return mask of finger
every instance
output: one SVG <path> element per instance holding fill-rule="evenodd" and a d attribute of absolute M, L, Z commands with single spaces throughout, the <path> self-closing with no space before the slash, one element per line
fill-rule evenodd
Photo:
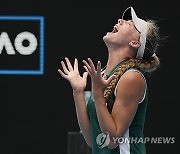
<path fill-rule="evenodd" d="M 85 66 L 83 66 L 88 74 L 90 75 L 90 73 L 87 67 Z"/>
<path fill-rule="evenodd" d="M 110 76 L 107 80 L 108 85 L 112 80 L 116 79 L 116 75 L 114 75 Z"/>
<path fill-rule="evenodd" d="M 95 73 L 96 69 L 91 59 L 89 57 L 88 60 L 90 66 L 93 72 L 94 71 Z"/>
<path fill-rule="evenodd" d="M 100 74 L 101 74 L 101 63 L 102 62 L 98 61 L 97 66 L 97 73 Z"/>
<path fill-rule="evenodd" d="M 78 61 L 75 57 L 74 64 L 74 70 L 79 72 L 78 67 Z"/>
<path fill-rule="evenodd" d="M 92 72 L 90 65 L 84 60 L 82 61 L 86 67 L 85 69 L 88 69 L 86 70 L 89 73 Z M 87 70 L 88 70 L 88 71 Z"/>
<path fill-rule="evenodd" d="M 71 71 L 73 70 L 73 68 L 68 58 L 67 57 L 65 58 L 68 68 L 68 70 Z"/>
<path fill-rule="evenodd" d="M 86 79 L 87 79 L 88 73 L 89 72 L 84 72 L 83 74 L 83 78 Z"/>
<path fill-rule="evenodd" d="M 63 78 L 67 79 L 67 75 L 65 75 L 59 68 L 58 71 Z"/>
<path fill-rule="evenodd" d="M 67 69 L 66 65 L 65 64 L 62 60 L 61 63 L 63 70 L 65 73 L 66 74 L 70 73 L 69 72 Z"/>

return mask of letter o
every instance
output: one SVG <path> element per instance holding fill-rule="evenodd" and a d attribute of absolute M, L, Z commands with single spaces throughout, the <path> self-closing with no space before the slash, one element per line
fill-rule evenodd
<path fill-rule="evenodd" d="M 25 55 L 29 55 L 31 54 L 36 50 L 37 46 L 37 40 L 34 34 L 33 34 L 29 32 L 22 32 L 20 33 L 16 36 L 14 44 L 16 49 L 20 54 Z M 29 46 L 25 47 L 25 45 L 24 47 L 22 43 L 24 40 L 28 40 L 29 42 Z"/>

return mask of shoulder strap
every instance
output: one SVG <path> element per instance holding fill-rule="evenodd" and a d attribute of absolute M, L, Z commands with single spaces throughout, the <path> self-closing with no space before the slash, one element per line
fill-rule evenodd
<path fill-rule="evenodd" d="M 147 84 L 146 79 L 144 75 L 144 72 L 142 70 L 135 68 L 131 68 L 129 69 L 122 74 L 117 83 L 114 90 L 114 94 L 115 98 L 116 96 L 117 87 L 120 81 L 120 78 L 126 73 L 130 71 L 135 71 L 141 74 L 141 75 L 144 79 L 145 81 L 145 85 L 146 83 L 144 94 L 142 100 L 138 103 L 140 104 L 144 99 L 146 94 L 147 88 Z"/>

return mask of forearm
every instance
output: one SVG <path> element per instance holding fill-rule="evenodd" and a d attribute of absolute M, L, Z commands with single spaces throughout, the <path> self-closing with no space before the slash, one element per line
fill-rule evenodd
<path fill-rule="evenodd" d="M 111 115 L 108 110 L 106 105 L 106 101 L 103 95 L 103 92 L 97 92 L 97 91 L 93 93 L 94 98 L 95 102 L 96 109 L 99 123 L 100 123 L 101 128 L 103 132 L 107 132 L 111 135 L 109 136 L 115 136 L 116 134 L 116 126 L 114 121 Z"/>
<path fill-rule="evenodd" d="M 112 117 L 107 108 L 106 103 L 104 96 L 102 92 L 96 92 L 95 94 L 94 92 L 94 97 L 95 103 L 97 114 L 98 119 L 102 132 L 108 132 L 110 136 L 110 142 L 108 146 L 111 149 L 115 148 L 116 146 L 117 148 L 118 143 L 114 143 L 113 137 L 117 137 L 117 127 Z"/>
<path fill-rule="evenodd" d="M 91 148 L 91 137 L 90 122 L 87 112 L 87 109 L 85 100 L 84 91 L 80 91 L 82 92 L 73 92 L 73 95 L 75 103 L 77 118 L 79 126 L 87 143 Z"/>

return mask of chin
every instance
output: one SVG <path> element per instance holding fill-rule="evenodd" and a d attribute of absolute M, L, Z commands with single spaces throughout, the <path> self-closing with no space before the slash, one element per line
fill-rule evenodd
<path fill-rule="evenodd" d="M 103 35 L 103 41 L 105 42 L 109 42 L 109 37 L 107 33 L 104 37 Z"/>
<path fill-rule="evenodd" d="M 108 33 L 103 37 L 103 41 L 104 41 L 106 45 L 111 44 L 112 44 L 113 40 L 113 37 Z"/>
<path fill-rule="evenodd" d="M 105 43 L 106 38 L 106 34 L 104 37 L 103 35 L 103 40 Z"/>
<path fill-rule="evenodd" d="M 106 35 L 103 37 L 103 40 L 107 47 L 108 42 L 109 42 Z"/>

